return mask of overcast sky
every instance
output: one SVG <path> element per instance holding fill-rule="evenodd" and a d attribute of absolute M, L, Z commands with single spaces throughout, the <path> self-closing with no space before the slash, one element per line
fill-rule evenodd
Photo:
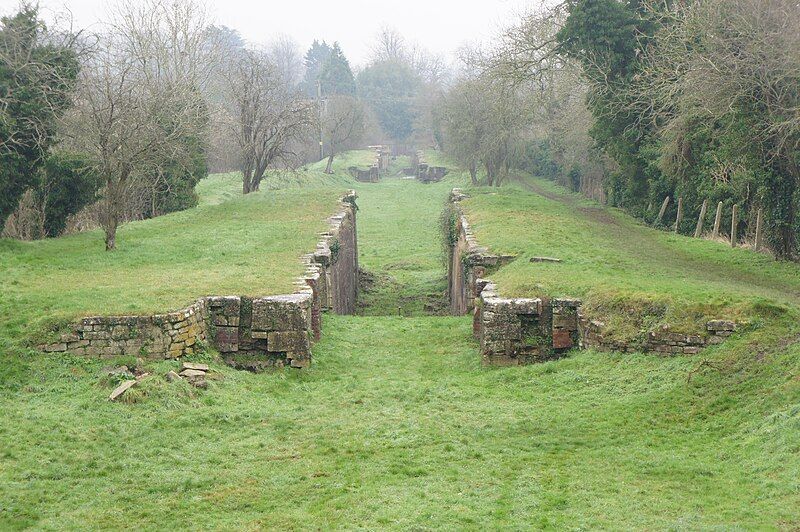
<path fill-rule="evenodd" d="M 451 54 L 463 44 L 487 39 L 496 33 L 498 28 L 512 21 L 532 0 L 310 0 L 207 0 L 207 4 L 218 22 L 238 30 L 246 40 L 255 43 L 265 43 L 278 34 L 287 34 L 293 37 L 305 50 L 314 38 L 339 42 L 348 58 L 356 65 L 365 63 L 369 58 L 371 41 L 381 26 L 394 26 L 410 41 L 417 41 L 432 52 Z M 40 0 L 40 5 L 47 10 L 61 10 L 65 7 L 71 11 L 78 27 L 87 27 L 107 18 L 109 0 Z M 6 14 L 18 6 L 18 0 L 0 0 L 0 12 Z"/>

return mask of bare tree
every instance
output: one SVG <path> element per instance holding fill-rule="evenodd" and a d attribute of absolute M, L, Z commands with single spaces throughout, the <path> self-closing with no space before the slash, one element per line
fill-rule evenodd
<path fill-rule="evenodd" d="M 313 123 L 313 104 L 301 98 L 300 94 L 285 81 L 267 53 L 256 50 L 245 50 L 232 62 L 228 75 L 228 92 L 230 99 L 226 107 L 228 121 L 240 151 L 244 194 L 258 191 L 266 169 L 276 164 L 292 166 L 299 160 L 295 148 Z"/>
<path fill-rule="evenodd" d="M 397 29 L 389 26 L 383 26 L 378 33 L 375 42 L 372 47 L 373 62 L 386 61 L 399 61 L 403 62 L 407 61 L 408 52 L 404 37 L 399 33 Z"/>
<path fill-rule="evenodd" d="M 271 42 L 268 47 L 268 53 L 270 58 L 284 82 L 288 87 L 293 88 L 297 87 L 303 79 L 304 71 L 303 57 L 298 44 L 294 39 L 287 35 L 280 35 Z"/>
<path fill-rule="evenodd" d="M 362 139 L 365 128 L 365 113 L 363 104 L 352 96 L 338 95 L 327 100 L 322 119 L 322 126 L 323 136 L 328 147 L 328 156 L 325 173 L 331 174 L 334 157 L 342 151 L 352 148 Z"/>
<path fill-rule="evenodd" d="M 71 132 L 69 142 L 90 157 L 95 171 L 105 179 L 98 208 L 100 224 L 104 230 L 106 250 L 116 249 L 116 230 L 124 219 L 132 183 L 150 176 L 158 176 L 164 167 L 189 166 L 192 154 L 186 138 L 201 138 L 208 121 L 208 112 L 198 89 L 207 79 L 209 52 L 204 36 L 208 26 L 202 10 L 191 2 L 163 2 L 155 1 L 122 8 L 111 25 L 111 31 L 101 36 L 96 51 L 81 70 L 75 108 L 69 115 L 65 130 Z"/>

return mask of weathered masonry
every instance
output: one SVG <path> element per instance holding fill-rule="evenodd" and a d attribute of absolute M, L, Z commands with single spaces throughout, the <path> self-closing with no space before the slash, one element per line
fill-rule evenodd
<path fill-rule="evenodd" d="M 380 176 L 386 172 L 389 167 L 391 149 L 387 145 L 374 145 L 368 147 L 375 151 L 375 158 L 369 169 L 363 170 L 355 166 L 348 167 L 348 170 L 351 176 L 360 182 L 367 182 L 374 183 L 379 182 Z"/>
<path fill-rule="evenodd" d="M 423 183 L 438 182 L 442 180 L 448 171 L 446 167 L 438 166 L 432 166 L 428 165 L 424 158 L 424 155 L 421 151 L 416 153 L 416 154 L 412 160 L 414 166 L 413 171 L 414 174 L 419 181 Z"/>
<path fill-rule="evenodd" d="M 341 200 L 339 212 L 330 218 L 328 230 L 322 234 L 314 252 L 302 257 L 306 273 L 295 282 L 297 288 L 294 294 L 260 297 L 236 296 L 214 296 L 201 298 L 186 308 L 165 314 L 142 316 L 87 317 L 70 326 L 70 332 L 62 335 L 57 342 L 38 346 L 45 352 L 69 352 L 80 355 L 100 356 L 132 355 L 153 358 L 175 358 L 194 353 L 201 344 L 210 344 L 218 350 L 226 362 L 236 367 L 256 370 L 274 366 L 308 367 L 311 360 L 311 342 L 320 338 L 322 324 L 321 313 L 326 310 L 342 314 L 354 313 L 358 292 L 358 261 L 355 192 L 351 191 Z"/>
<path fill-rule="evenodd" d="M 573 298 L 504 298 L 499 296 L 497 286 L 486 277 L 495 269 L 514 260 L 513 256 L 491 254 L 486 247 L 479 246 L 459 203 L 466 196 L 458 189 L 453 189 L 450 198 L 451 225 L 449 231 L 448 289 L 452 315 L 473 314 L 473 332 L 480 342 L 483 363 L 489 365 L 518 365 L 558 358 L 573 348 L 592 348 L 600 350 L 629 351 L 648 351 L 666 354 L 696 354 L 705 346 L 719 343 L 736 331 L 736 323 L 724 320 L 711 320 L 706 325 L 706 335 L 687 335 L 664 328 L 649 332 L 646 341 L 639 345 L 622 344 L 605 338 L 603 322 L 588 319 L 581 313 L 581 301 Z"/>

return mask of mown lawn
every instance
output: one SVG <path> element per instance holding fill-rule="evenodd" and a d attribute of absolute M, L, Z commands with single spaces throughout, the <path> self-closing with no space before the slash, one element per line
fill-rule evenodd
<path fill-rule="evenodd" d="M 264 182 L 263 191 L 242 197 L 239 174 L 214 175 L 197 185 L 201 203 L 197 208 L 122 226 L 118 234 L 118 250 L 111 252 L 104 251 L 102 233 L 98 230 L 55 239 L 32 242 L 0 241 L 0 338 L 22 338 L 44 326 L 42 322 L 55 322 L 84 315 L 162 312 L 176 309 L 203 295 L 245 294 L 254 296 L 292 292 L 294 279 L 303 272 L 299 257 L 313 250 L 318 239 L 317 233 L 326 229 L 326 218 L 336 211 L 338 200 L 351 183 L 343 174 L 330 177 L 311 171 L 306 175 L 271 176 Z"/>
<path fill-rule="evenodd" d="M 426 308 L 445 287 L 437 220 L 449 187 L 463 184 L 463 176 L 456 171 L 442 184 L 427 186 L 401 179 L 358 185 L 361 265 L 380 278 L 357 317 L 324 316 L 323 339 L 315 345 L 312 368 L 252 374 L 224 367 L 209 352 L 193 358 L 210 362 L 218 376 L 205 391 L 180 383 L 168 384 L 161 376 L 177 362 L 144 363 L 153 375 L 127 393 L 122 404 L 105 400 L 113 385 L 103 374 L 103 366 L 134 360 L 104 361 L 17 351 L 0 365 L 0 529 L 418 529 L 795 529 L 800 527 L 800 353 L 792 310 L 762 322 L 698 356 L 666 357 L 575 352 L 565 359 L 527 367 L 483 368 L 468 317 L 425 316 Z M 520 230 L 504 250 L 577 257 L 570 245 L 540 250 L 532 233 Z M 505 195 L 507 191 L 473 189 L 469 209 Z M 240 203 L 223 202 L 231 217 L 236 219 Z M 642 286 L 657 295 L 656 281 L 641 279 Z M 501 201 L 496 213 L 507 214 Z"/>

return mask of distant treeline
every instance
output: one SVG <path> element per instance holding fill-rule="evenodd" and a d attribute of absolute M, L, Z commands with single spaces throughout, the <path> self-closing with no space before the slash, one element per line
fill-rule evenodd
<path fill-rule="evenodd" d="M 800 158 L 800 9 L 791 0 L 701 0 L 697 2 L 657 2 L 653 0 L 577 0 L 527 14 L 488 49 L 464 51 L 465 74 L 447 94 L 441 113 L 443 147 L 469 168 L 481 171 L 491 183 L 501 182 L 513 167 L 557 180 L 572 189 L 624 208 L 651 223 L 667 195 L 674 199 L 665 219 L 675 219 L 675 198 L 683 197 L 684 216 L 679 231 L 691 234 L 703 202 L 723 202 L 727 219 L 734 204 L 740 206 L 739 234 L 752 234 L 759 207 L 765 212 L 765 230 L 771 248 L 778 257 L 795 257 L 798 251 Z"/>

